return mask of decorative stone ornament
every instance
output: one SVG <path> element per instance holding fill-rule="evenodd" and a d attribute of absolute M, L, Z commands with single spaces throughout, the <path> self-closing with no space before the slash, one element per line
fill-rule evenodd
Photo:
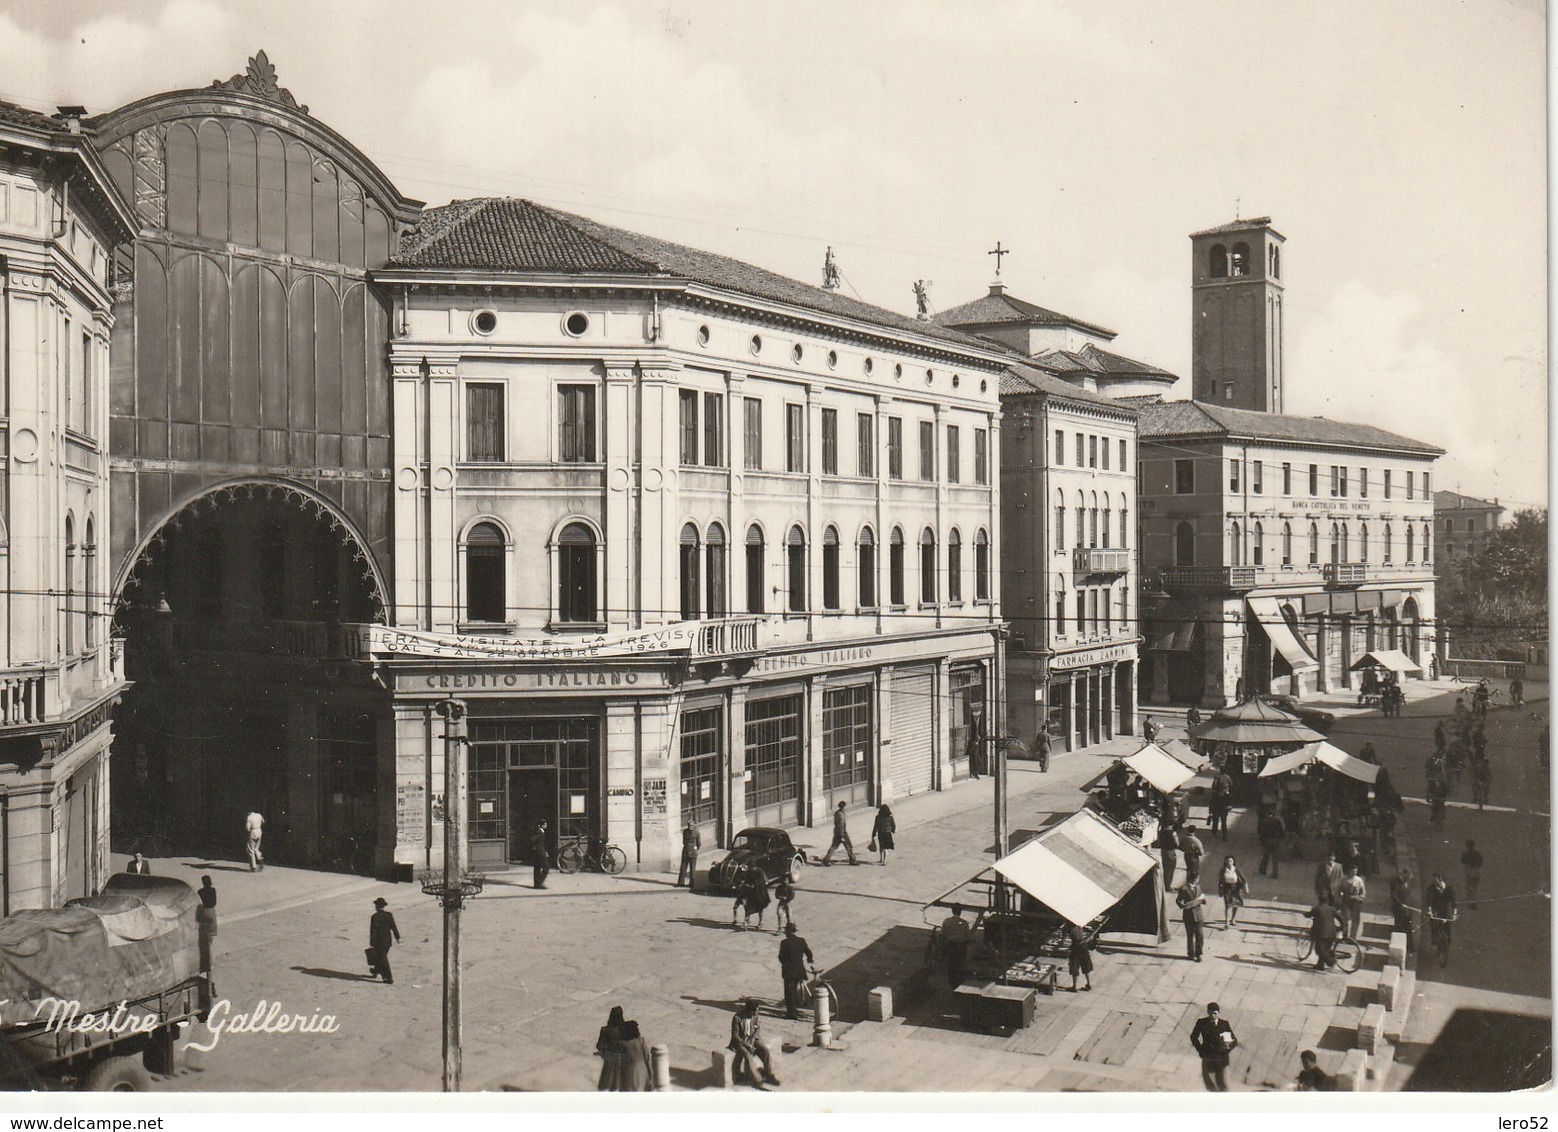
<path fill-rule="evenodd" d="M 276 79 L 276 71 L 263 49 L 249 59 L 245 72 L 233 76 L 227 80 L 217 80 L 212 83 L 212 89 L 228 90 L 247 94 L 307 114 L 309 107 L 298 103 L 290 91 L 279 86 Z"/>

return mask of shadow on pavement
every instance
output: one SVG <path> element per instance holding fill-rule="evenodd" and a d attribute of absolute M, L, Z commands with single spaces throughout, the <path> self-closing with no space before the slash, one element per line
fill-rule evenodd
<path fill-rule="evenodd" d="M 376 982 L 377 980 L 374 976 L 352 972 L 350 973 L 332 969 L 297 966 L 293 966 L 291 970 L 313 977 L 333 979 L 356 982 Z"/>
<path fill-rule="evenodd" d="M 927 944 L 931 934 L 928 928 L 899 925 L 889 929 L 874 941 L 837 965 L 826 966 L 826 979 L 836 990 L 838 998 L 834 1013 L 838 1021 L 857 1022 L 866 1018 L 870 990 L 880 986 L 895 987 L 900 997 L 922 969 Z"/>
<path fill-rule="evenodd" d="M 1333 1024 L 1329 1025 L 1317 1044 L 1317 1049 L 1337 1051 L 1346 1051 L 1352 1049 L 1356 1043 L 1358 1034 L 1356 1027 Z"/>
<path fill-rule="evenodd" d="M 737 930 L 737 925 L 725 920 L 717 920 L 706 918 L 689 916 L 669 919 L 664 922 L 684 924 L 701 928 L 721 930 L 728 933 Z"/>
<path fill-rule="evenodd" d="M 198 871 L 203 870 L 247 873 L 251 871 L 246 865 L 223 864 L 212 862 L 191 862 L 183 862 L 184 867 Z"/>
<path fill-rule="evenodd" d="M 1551 1081 L 1552 1055 L 1551 1019 L 1494 1010 L 1457 1008 L 1432 1045 L 1403 1047 L 1404 1060 L 1415 1060 L 1415 1067 L 1404 1088 L 1408 1091 L 1483 1091 L 1498 1092 L 1539 1088 Z"/>

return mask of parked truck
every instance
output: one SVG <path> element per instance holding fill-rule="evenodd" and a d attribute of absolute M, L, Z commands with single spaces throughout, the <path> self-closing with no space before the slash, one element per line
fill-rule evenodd
<path fill-rule="evenodd" d="M 119 874 L 112 877 L 99 895 L 71 901 L 61 908 L 23 911 L 0 920 L 0 1089 L 80 1088 L 89 1090 L 142 1091 L 150 1087 L 150 1073 L 173 1073 L 176 1043 L 183 1027 L 207 1018 L 212 1004 L 209 972 L 200 972 L 195 894 L 188 884 L 172 878 Z"/>

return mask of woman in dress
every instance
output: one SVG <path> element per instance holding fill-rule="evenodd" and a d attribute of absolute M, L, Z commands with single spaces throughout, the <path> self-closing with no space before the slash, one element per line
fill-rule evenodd
<path fill-rule="evenodd" d="M 758 917 L 757 928 L 764 931 L 764 913 L 770 902 L 766 879 L 760 866 L 748 867 L 744 883 L 744 904 L 745 914 L 743 930 L 749 930 L 751 918 L 754 914 Z"/>
<path fill-rule="evenodd" d="M 894 837 L 896 826 L 890 806 L 884 802 L 879 808 L 875 817 L 871 836 L 879 854 L 879 864 L 885 866 L 888 852 L 895 848 Z"/>
<path fill-rule="evenodd" d="M 1248 884 L 1233 855 L 1226 856 L 1218 876 L 1219 892 L 1223 900 L 1225 921 L 1224 930 L 1230 929 L 1236 919 L 1237 908 L 1242 906 L 1248 894 Z"/>
<path fill-rule="evenodd" d="M 600 1029 L 597 1041 L 596 1052 L 603 1059 L 597 1086 L 597 1091 L 623 1091 L 622 1082 L 625 1076 L 626 1062 L 623 1036 L 626 1025 L 624 1010 L 620 1005 L 611 1009 L 607 1024 Z"/>

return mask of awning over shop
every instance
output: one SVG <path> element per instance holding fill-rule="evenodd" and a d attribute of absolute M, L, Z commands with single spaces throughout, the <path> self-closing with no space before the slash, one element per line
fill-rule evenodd
<path fill-rule="evenodd" d="M 1379 767 L 1354 757 L 1329 742 L 1322 741 L 1270 759 L 1260 773 L 1260 777 L 1271 777 L 1317 762 L 1356 780 L 1371 784 L 1375 782 L 1379 773 Z"/>
<path fill-rule="evenodd" d="M 1198 771 L 1207 765 L 1207 759 L 1194 750 L 1182 740 L 1174 738 L 1158 744 L 1165 752 L 1184 765 L 1194 771 Z"/>
<path fill-rule="evenodd" d="M 1323 735 L 1303 724 L 1299 719 L 1255 695 L 1236 706 L 1219 710 L 1206 722 L 1191 730 L 1191 738 L 1253 746 L 1283 743 L 1305 743 L 1323 740 Z"/>
<path fill-rule="evenodd" d="M 1091 789 L 1106 778 L 1116 765 L 1123 766 L 1137 775 L 1158 791 L 1167 794 L 1176 790 L 1195 777 L 1195 771 L 1157 745 L 1150 742 L 1131 755 L 1117 760 L 1107 769 L 1086 783 L 1081 789 Z"/>
<path fill-rule="evenodd" d="M 1081 811 L 1030 841 L 994 864 L 997 872 L 1073 924 L 1086 924 L 1121 901 L 1140 879 L 1156 867 L 1154 855 L 1131 843 L 1104 819 L 1088 811 Z"/>
<path fill-rule="evenodd" d="M 1385 668 L 1398 673 L 1421 672 L 1421 666 L 1399 650 L 1380 650 L 1367 654 L 1351 665 L 1350 671 L 1356 671 L 1375 666 Z"/>
<path fill-rule="evenodd" d="M 1247 604 L 1275 648 L 1296 674 L 1319 669 L 1318 663 L 1305 645 L 1294 633 L 1281 611 L 1277 599 L 1268 597 L 1247 597 Z"/>
<path fill-rule="evenodd" d="M 1175 622 L 1161 622 L 1157 624 L 1150 647 L 1153 651 L 1173 651 L 1184 652 L 1191 651 L 1196 624 L 1194 620 Z"/>

